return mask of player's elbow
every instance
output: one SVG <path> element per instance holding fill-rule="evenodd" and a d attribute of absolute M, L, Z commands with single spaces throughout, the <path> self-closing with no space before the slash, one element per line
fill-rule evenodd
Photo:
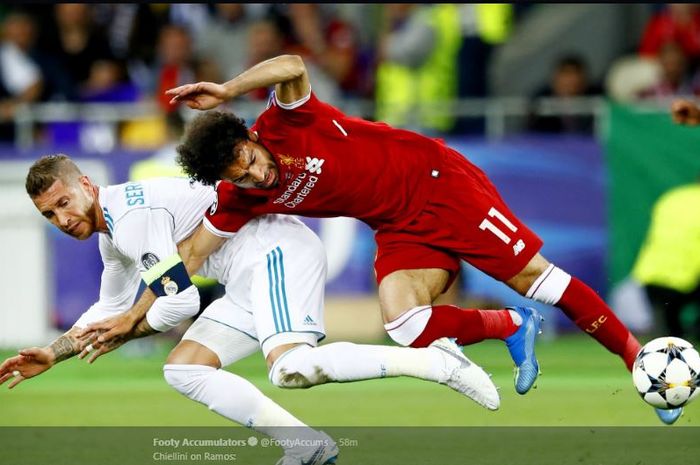
<path fill-rule="evenodd" d="M 297 55 L 288 54 L 280 57 L 283 61 L 285 69 L 291 74 L 296 77 L 299 77 L 306 73 L 305 65 L 301 56 Z"/>

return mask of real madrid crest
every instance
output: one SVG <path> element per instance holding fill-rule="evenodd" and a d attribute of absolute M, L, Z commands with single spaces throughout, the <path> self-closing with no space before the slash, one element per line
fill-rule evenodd
<path fill-rule="evenodd" d="M 176 295 L 178 291 L 178 286 L 176 282 L 171 280 L 171 278 L 167 276 L 163 276 L 161 280 L 161 284 L 163 287 L 165 294 L 169 296 Z"/>

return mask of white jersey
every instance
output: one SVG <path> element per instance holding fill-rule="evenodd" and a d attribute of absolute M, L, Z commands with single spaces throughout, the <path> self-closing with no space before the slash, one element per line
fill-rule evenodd
<path fill-rule="evenodd" d="M 207 259 L 197 274 L 216 279 L 226 287 L 226 295 L 210 305 L 200 317 L 226 327 L 234 328 L 258 340 L 266 355 L 275 344 L 305 342 L 313 345 L 324 336 L 323 321 L 323 296 L 326 274 L 326 257 L 321 241 L 308 227 L 292 216 L 271 214 L 252 219 Z M 208 208 L 215 208 L 216 193 L 213 187 L 190 181 L 186 178 L 157 178 L 99 188 L 99 200 L 109 232 L 100 234 L 99 246 L 104 268 L 102 275 L 99 300 L 85 312 L 74 325 L 79 327 L 128 310 L 133 304 L 142 279 L 148 282 L 149 271 L 155 271 L 177 252 L 177 244 L 189 236 L 199 226 Z M 191 284 L 187 289 L 158 297 L 146 316 L 150 327 L 164 332 L 199 311 L 199 293 Z M 225 358 L 220 348 L 228 346 L 224 339 L 219 346 L 207 330 L 198 336 L 195 327 L 192 338 L 209 347 L 216 353 Z"/>
<path fill-rule="evenodd" d="M 128 310 L 134 302 L 141 280 L 141 274 L 163 259 L 177 253 L 177 243 L 189 236 L 200 223 L 206 210 L 215 202 L 216 194 L 213 187 L 191 182 L 188 178 L 159 178 L 99 188 L 99 200 L 109 232 L 99 235 L 99 248 L 104 267 L 102 275 L 99 300 L 75 323 L 80 327 L 109 315 Z"/>

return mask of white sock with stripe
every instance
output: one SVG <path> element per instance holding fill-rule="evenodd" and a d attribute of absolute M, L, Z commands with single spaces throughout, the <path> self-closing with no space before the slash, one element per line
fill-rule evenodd
<path fill-rule="evenodd" d="M 409 376 L 436 382 L 443 380 L 444 357 L 438 350 L 427 348 L 418 348 L 355 344 L 347 342 L 337 342 L 317 347 L 311 347 L 307 345 L 298 346 L 286 352 L 277 359 L 270 370 L 270 380 L 275 385 L 288 388 L 302 388 L 329 382 L 347 382 L 388 377 Z"/>
<path fill-rule="evenodd" d="M 257 389 L 252 383 L 241 377 L 226 371 L 203 365 L 190 365 L 168 364 L 163 367 L 165 380 L 179 392 L 189 398 L 205 405 L 211 410 L 231 420 L 281 441 L 293 438 L 313 439 L 320 437 L 317 432 L 303 423 Z"/>

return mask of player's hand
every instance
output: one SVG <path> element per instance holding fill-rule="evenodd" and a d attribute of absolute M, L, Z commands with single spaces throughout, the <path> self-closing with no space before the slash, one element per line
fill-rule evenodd
<path fill-rule="evenodd" d="M 700 124 L 700 108 L 694 103 L 688 100 L 678 99 L 671 104 L 671 112 L 673 121 L 678 124 L 694 126 Z"/>
<path fill-rule="evenodd" d="M 227 100 L 229 96 L 226 89 L 223 85 L 210 82 L 199 82 L 192 84 L 188 84 L 173 88 L 165 91 L 166 95 L 173 96 L 169 103 L 174 104 L 181 102 L 185 103 L 189 108 L 200 110 L 206 110 L 214 108 Z"/>
<path fill-rule="evenodd" d="M 128 338 L 121 336 L 116 336 L 107 341 L 102 343 L 95 340 L 86 346 L 78 356 L 80 359 L 84 359 L 89 353 L 90 355 L 87 361 L 90 365 L 99 357 L 116 349 L 128 341 Z"/>
<path fill-rule="evenodd" d="M 6 359 L 0 366 L 0 385 L 11 379 L 13 379 L 8 386 L 10 390 L 26 379 L 34 377 L 50 369 L 55 364 L 55 358 L 53 352 L 47 348 L 31 347 L 33 348 L 23 349 L 19 351 L 19 355 Z"/>
<path fill-rule="evenodd" d="M 114 338 L 118 338 L 130 333 L 137 323 L 128 312 L 111 317 L 89 324 L 75 335 L 79 338 L 91 342 L 105 343 Z"/>

